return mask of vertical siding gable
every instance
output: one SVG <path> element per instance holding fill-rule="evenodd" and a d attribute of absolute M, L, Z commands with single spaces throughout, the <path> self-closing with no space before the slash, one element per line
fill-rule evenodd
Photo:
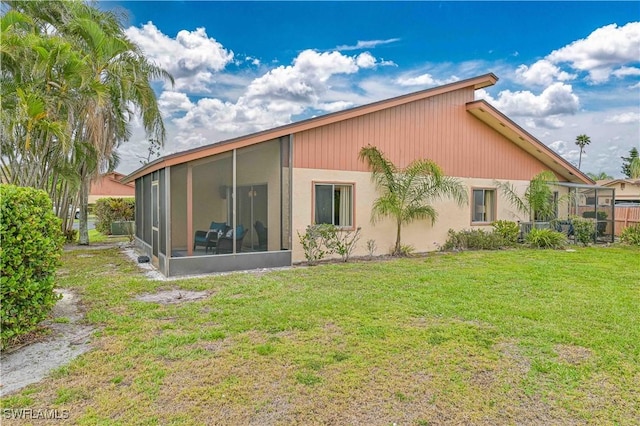
<path fill-rule="evenodd" d="M 466 103 L 474 101 L 474 89 L 469 87 L 404 104 L 323 126 L 296 133 L 294 137 L 294 167 L 334 170 L 368 171 L 364 163 L 358 160 L 358 151 L 367 144 L 378 146 L 396 165 L 404 167 L 416 158 L 428 158 L 439 164 L 449 176 L 527 180 L 548 167 L 466 111 Z"/>

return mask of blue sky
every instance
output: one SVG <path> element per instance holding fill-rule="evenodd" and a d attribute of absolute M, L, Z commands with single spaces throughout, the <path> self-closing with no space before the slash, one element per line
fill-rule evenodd
<path fill-rule="evenodd" d="M 168 132 L 165 154 L 340 110 L 490 72 L 500 77 L 498 84 L 477 93 L 568 160 L 577 164 L 578 150 L 574 143 L 576 136 L 585 133 L 592 139 L 582 159 L 582 170 L 620 176 L 621 157 L 633 147 L 640 148 L 640 2 L 270 2 L 140 1 L 136 2 L 100 2 L 101 7 L 126 12 L 125 24 L 129 37 L 141 46 L 149 57 L 172 73 L 176 79 L 175 87 L 157 81 L 157 91 Z M 146 156 L 145 136 L 136 130 L 131 141 L 121 146 L 121 172 L 130 172 L 140 166 L 140 159 Z"/>

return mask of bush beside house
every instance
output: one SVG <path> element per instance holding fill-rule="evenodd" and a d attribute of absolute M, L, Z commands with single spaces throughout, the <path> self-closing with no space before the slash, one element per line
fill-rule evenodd
<path fill-rule="evenodd" d="M 135 206 L 135 199 L 127 198 L 101 198 L 96 201 L 94 210 L 96 217 L 96 229 L 100 232 L 107 235 L 112 234 L 112 224 L 115 222 L 125 222 L 134 220 Z"/>
<path fill-rule="evenodd" d="M 54 291 L 55 272 L 60 260 L 64 238 L 62 234 L 60 221 L 53 212 L 52 203 L 45 191 L 2 184 L 0 188 L 0 292 L 2 299 L 0 313 L 1 319 L 0 344 L 3 348 L 13 339 L 31 331 L 50 313 L 58 298 Z"/>

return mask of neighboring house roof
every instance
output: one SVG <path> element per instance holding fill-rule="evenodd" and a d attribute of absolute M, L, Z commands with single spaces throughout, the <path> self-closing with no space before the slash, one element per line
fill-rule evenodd
<path fill-rule="evenodd" d="M 97 196 L 125 196 L 130 197 L 135 195 L 135 186 L 132 182 L 124 183 L 122 181 L 126 176 L 117 172 L 110 172 L 99 177 L 94 181 L 92 182 L 90 190 L 90 196 L 96 197 Z"/>
<path fill-rule="evenodd" d="M 624 179 L 603 180 L 599 180 L 598 179 L 597 184 L 601 186 L 608 186 L 606 187 L 614 186 L 620 183 L 624 183 L 627 184 L 640 186 L 640 179 L 626 179 L 622 178 Z"/>
<path fill-rule="evenodd" d="M 631 179 L 621 178 L 623 179 L 603 180 L 596 181 L 598 184 L 604 187 L 615 189 L 616 194 L 615 199 L 621 202 L 627 201 L 636 202 L 640 199 L 640 179 Z"/>
<path fill-rule="evenodd" d="M 400 96 L 354 108 L 317 117 L 244 136 L 203 146 L 162 157 L 140 168 L 124 178 L 122 182 L 128 182 L 162 168 L 179 164 L 220 153 L 289 135 L 351 119 L 368 114 L 439 95 L 463 89 L 473 88 L 475 90 L 495 84 L 498 79 L 493 73 L 484 75 Z M 467 103 L 467 110 L 472 114 L 533 156 L 559 175 L 569 181 L 593 184 L 592 180 L 556 153 L 483 100 Z"/>

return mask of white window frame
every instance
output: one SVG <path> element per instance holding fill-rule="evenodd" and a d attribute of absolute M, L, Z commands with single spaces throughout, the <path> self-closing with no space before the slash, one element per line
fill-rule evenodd
<path fill-rule="evenodd" d="M 497 193 L 496 188 L 486 187 L 476 187 L 471 189 L 471 225 L 483 225 L 490 224 L 497 219 Z M 484 210 L 482 213 L 484 216 L 483 220 L 476 220 L 476 212 L 475 195 L 476 191 L 482 191 L 483 195 L 483 206 Z M 487 192 L 492 193 L 491 207 L 487 208 L 486 199 L 487 201 L 486 194 Z M 491 215 L 491 217 L 487 216 Z"/>
<path fill-rule="evenodd" d="M 332 220 L 331 224 L 335 225 L 342 229 L 355 229 L 355 183 L 351 182 L 332 182 L 314 181 L 312 184 L 313 197 L 312 220 L 312 224 L 318 224 L 317 219 L 317 206 L 316 191 L 318 186 L 332 186 L 332 194 L 335 194 L 336 187 L 348 187 L 349 189 L 350 204 L 349 208 L 350 216 L 349 220 L 350 224 L 346 225 L 338 224 L 335 223 L 335 204 L 334 199 L 332 196 L 331 216 Z"/>

